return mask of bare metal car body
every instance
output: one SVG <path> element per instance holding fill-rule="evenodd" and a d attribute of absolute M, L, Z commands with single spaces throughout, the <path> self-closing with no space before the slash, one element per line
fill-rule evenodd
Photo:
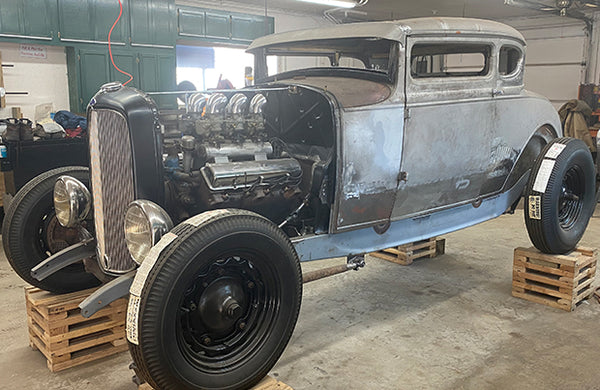
<path fill-rule="evenodd" d="M 522 195 L 533 164 L 543 147 L 562 133 L 558 115 L 547 99 L 523 89 L 525 40 L 515 29 L 493 21 L 453 18 L 426 18 L 400 21 L 353 24 L 272 35 L 258 39 L 248 49 L 256 57 L 257 86 L 235 91 L 186 92 L 184 111 L 164 114 L 147 94 L 115 84 L 107 85 L 93 98 L 89 106 L 91 170 L 95 234 L 95 243 L 88 241 L 51 257 L 33 271 L 40 279 L 73 262 L 96 255 L 99 270 L 113 277 L 121 275 L 83 303 L 84 314 L 89 315 L 128 291 L 138 266 L 128 255 L 122 228 L 129 203 L 141 199 L 153 201 L 177 224 L 213 208 L 240 208 L 259 212 L 286 231 L 301 261 L 361 254 L 450 232 L 499 216 L 515 205 Z M 268 75 L 266 67 L 268 55 L 287 56 L 326 56 L 333 66 Z M 451 54 L 477 57 L 484 62 L 450 67 L 441 58 Z M 364 64 L 364 69 L 348 69 L 338 66 L 345 53 Z M 286 120 L 295 133 L 281 136 L 276 145 L 270 137 Z M 298 152 L 277 152 L 279 143 Z M 317 204 L 315 213 L 307 212 L 309 202 Z M 155 100 L 166 94 L 155 93 Z"/>

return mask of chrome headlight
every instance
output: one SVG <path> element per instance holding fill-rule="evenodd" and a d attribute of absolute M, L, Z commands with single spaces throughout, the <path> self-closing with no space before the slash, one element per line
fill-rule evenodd
<path fill-rule="evenodd" d="M 91 196 L 89 191 L 83 183 L 73 177 L 67 176 L 60 176 L 55 184 L 53 196 L 54 200 L 54 205 L 57 219 L 62 226 L 67 227 L 73 227 L 84 220 L 88 216 L 91 206 Z"/>
<path fill-rule="evenodd" d="M 159 241 L 162 236 L 173 228 L 173 224 L 168 214 L 159 206 L 151 201 L 143 200 L 137 200 L 130 203 L 126 213 L 124 225 L 126 244 L 132 258 L 138 265 L 142 263 L 144 259 L 152 247 Z"/>

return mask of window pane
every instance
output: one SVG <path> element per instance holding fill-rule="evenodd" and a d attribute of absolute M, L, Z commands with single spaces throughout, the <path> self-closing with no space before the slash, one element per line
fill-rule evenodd
<path fill-rule="evenodd" d="M 484 45 L 462 44 L 419 44 L 412 47 L 411 62 L 411 74 L 413 78 L 485 76 L 489 73 L 489 59 L 491 51 L 490 46 Z"/>
<path fill-rule="evenodd" d="M 521 51 L 513 47 L 507 46 L 503 46 L 500 51 L 499 62 L 499 71 L 500 75 L 509 75 L 513 73 L 517 70 L 518 65 L 521 58 Z"/>

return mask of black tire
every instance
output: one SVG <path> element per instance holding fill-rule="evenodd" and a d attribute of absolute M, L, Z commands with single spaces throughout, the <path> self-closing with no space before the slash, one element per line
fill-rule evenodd
<path fill-rule="evenodd" d="M 276 363 L 289 341 L 299 313 L 302 291 L 302 278 L 299 260 L 291 243 L 285 234 L 271 222 L 260 215 L 240 210 L 223 210 L 223 214 L 214 217 L 197 226 L 184 222 L 171 231 L 178 237 L 163 250 L 148 276 L 141 293 L 138 322 L 138 345 L 130 343 L 130 350 L 139 375 L 155 389 L 246 389 L 260 381 Z M 206 316 L 219 307 L 225 312 L 223 304 L 230 301 L 222 295 L 223 291 L 229 291 L 228 297 L 234 297 L 241 307 L 231 319 L 225 315 Z"/>
<path fill-rule="evenodd" d="M 580 240 L 594 211 L 595 203 L 595 167 L 591 154 L 583 141 L 567 137 L 556 139 L 549 143 L 542 151 L 533 167 L 526 191 L 525 206 L 525 221 L 529 236 L 536 248 L 543 252 L 551 254 L 563 254 L 573 250 Z M 544 193 L 534 189 L 538 175 L 545 160 L 548 167 L 554 162 Z M 553 153 L 547 154 L 557 143 L 565 146 L 557 157 L 553 158 Z M 543 187 L 544 180 L 540 179 L 538 185 Z"/>
<path fill-rule="evenodd" d="M 56 293 L 64 293 L 81 290 L 99 285 L 100 281 L 95 277 L 85 271 L 83 263 L 73 264 L 41 281 L 32 278 L 30 273 L 31 269 L 54 253 L 79 241 L 76 229 L 66 229 L 59 225 L 55 217 L 53 201 L 53 189 L 58 176 L 67 175 L 77 178 L 85 184 L 89 184 L 89 168 L 72 166 L 50 170 L 36 177 L 23 186 L 11 201 L 6 213 L 2 227 L 2 238 L 4 251 L 9 262 L 17 274 L 25 281 L 41 289 Z M 63 236 L 64 240 L 53 240 L 55 235 Z"/>

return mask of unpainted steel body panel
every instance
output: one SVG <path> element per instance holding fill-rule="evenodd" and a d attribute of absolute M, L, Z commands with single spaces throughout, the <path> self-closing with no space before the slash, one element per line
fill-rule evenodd
<path fill-rule="evenodd" d="M 500 48 L 510 46 L 524 54 L 524 45 L 514 37 L 491 36 L 487 37 L 432 35 L 408 37 L 404 46 L 409 54 L 415 44 L 483 44 L 489 46 L 489 72 L 482 76 L 412 78 L 410 67 L 410 57 L 401 49 L 404 59 L 397 87 L 389 100 L 360 110 L 341 110 L 338 193 L 331 230 L 333 232 L 378 225 L 468 203 L 477 203 L 485 197 L 497 194 L 501 191 L 518 160 L 523 156 L 530 159 L 525 165 L 533 165 L 533 158 L 522 152 L 537 129 L 544 127 L 552 129 L 555 136 L 560 136 L 561 128 L 557 113 L 547 99 L 523 90 L 524 55 L 519 59 L 515 71 L 508 75 L 500 75 L 498 69 Z M 393 149 L 396 155 L 388 153 Z"/>
<path fill-rule="evenodd" d="M 341 117 L 341 129 L 339 139 L 337 195 L 334 207 L 335 218 L 330 219 L 333 225 L 331 230 L 336 231 L 368 225 L 383 223 L 389 220 L 396 196 L 403 145 L 404 104 L 394 105 L 383 104 L 376 107 L 371 106 L 360 109 L 343 110 Z"/>

